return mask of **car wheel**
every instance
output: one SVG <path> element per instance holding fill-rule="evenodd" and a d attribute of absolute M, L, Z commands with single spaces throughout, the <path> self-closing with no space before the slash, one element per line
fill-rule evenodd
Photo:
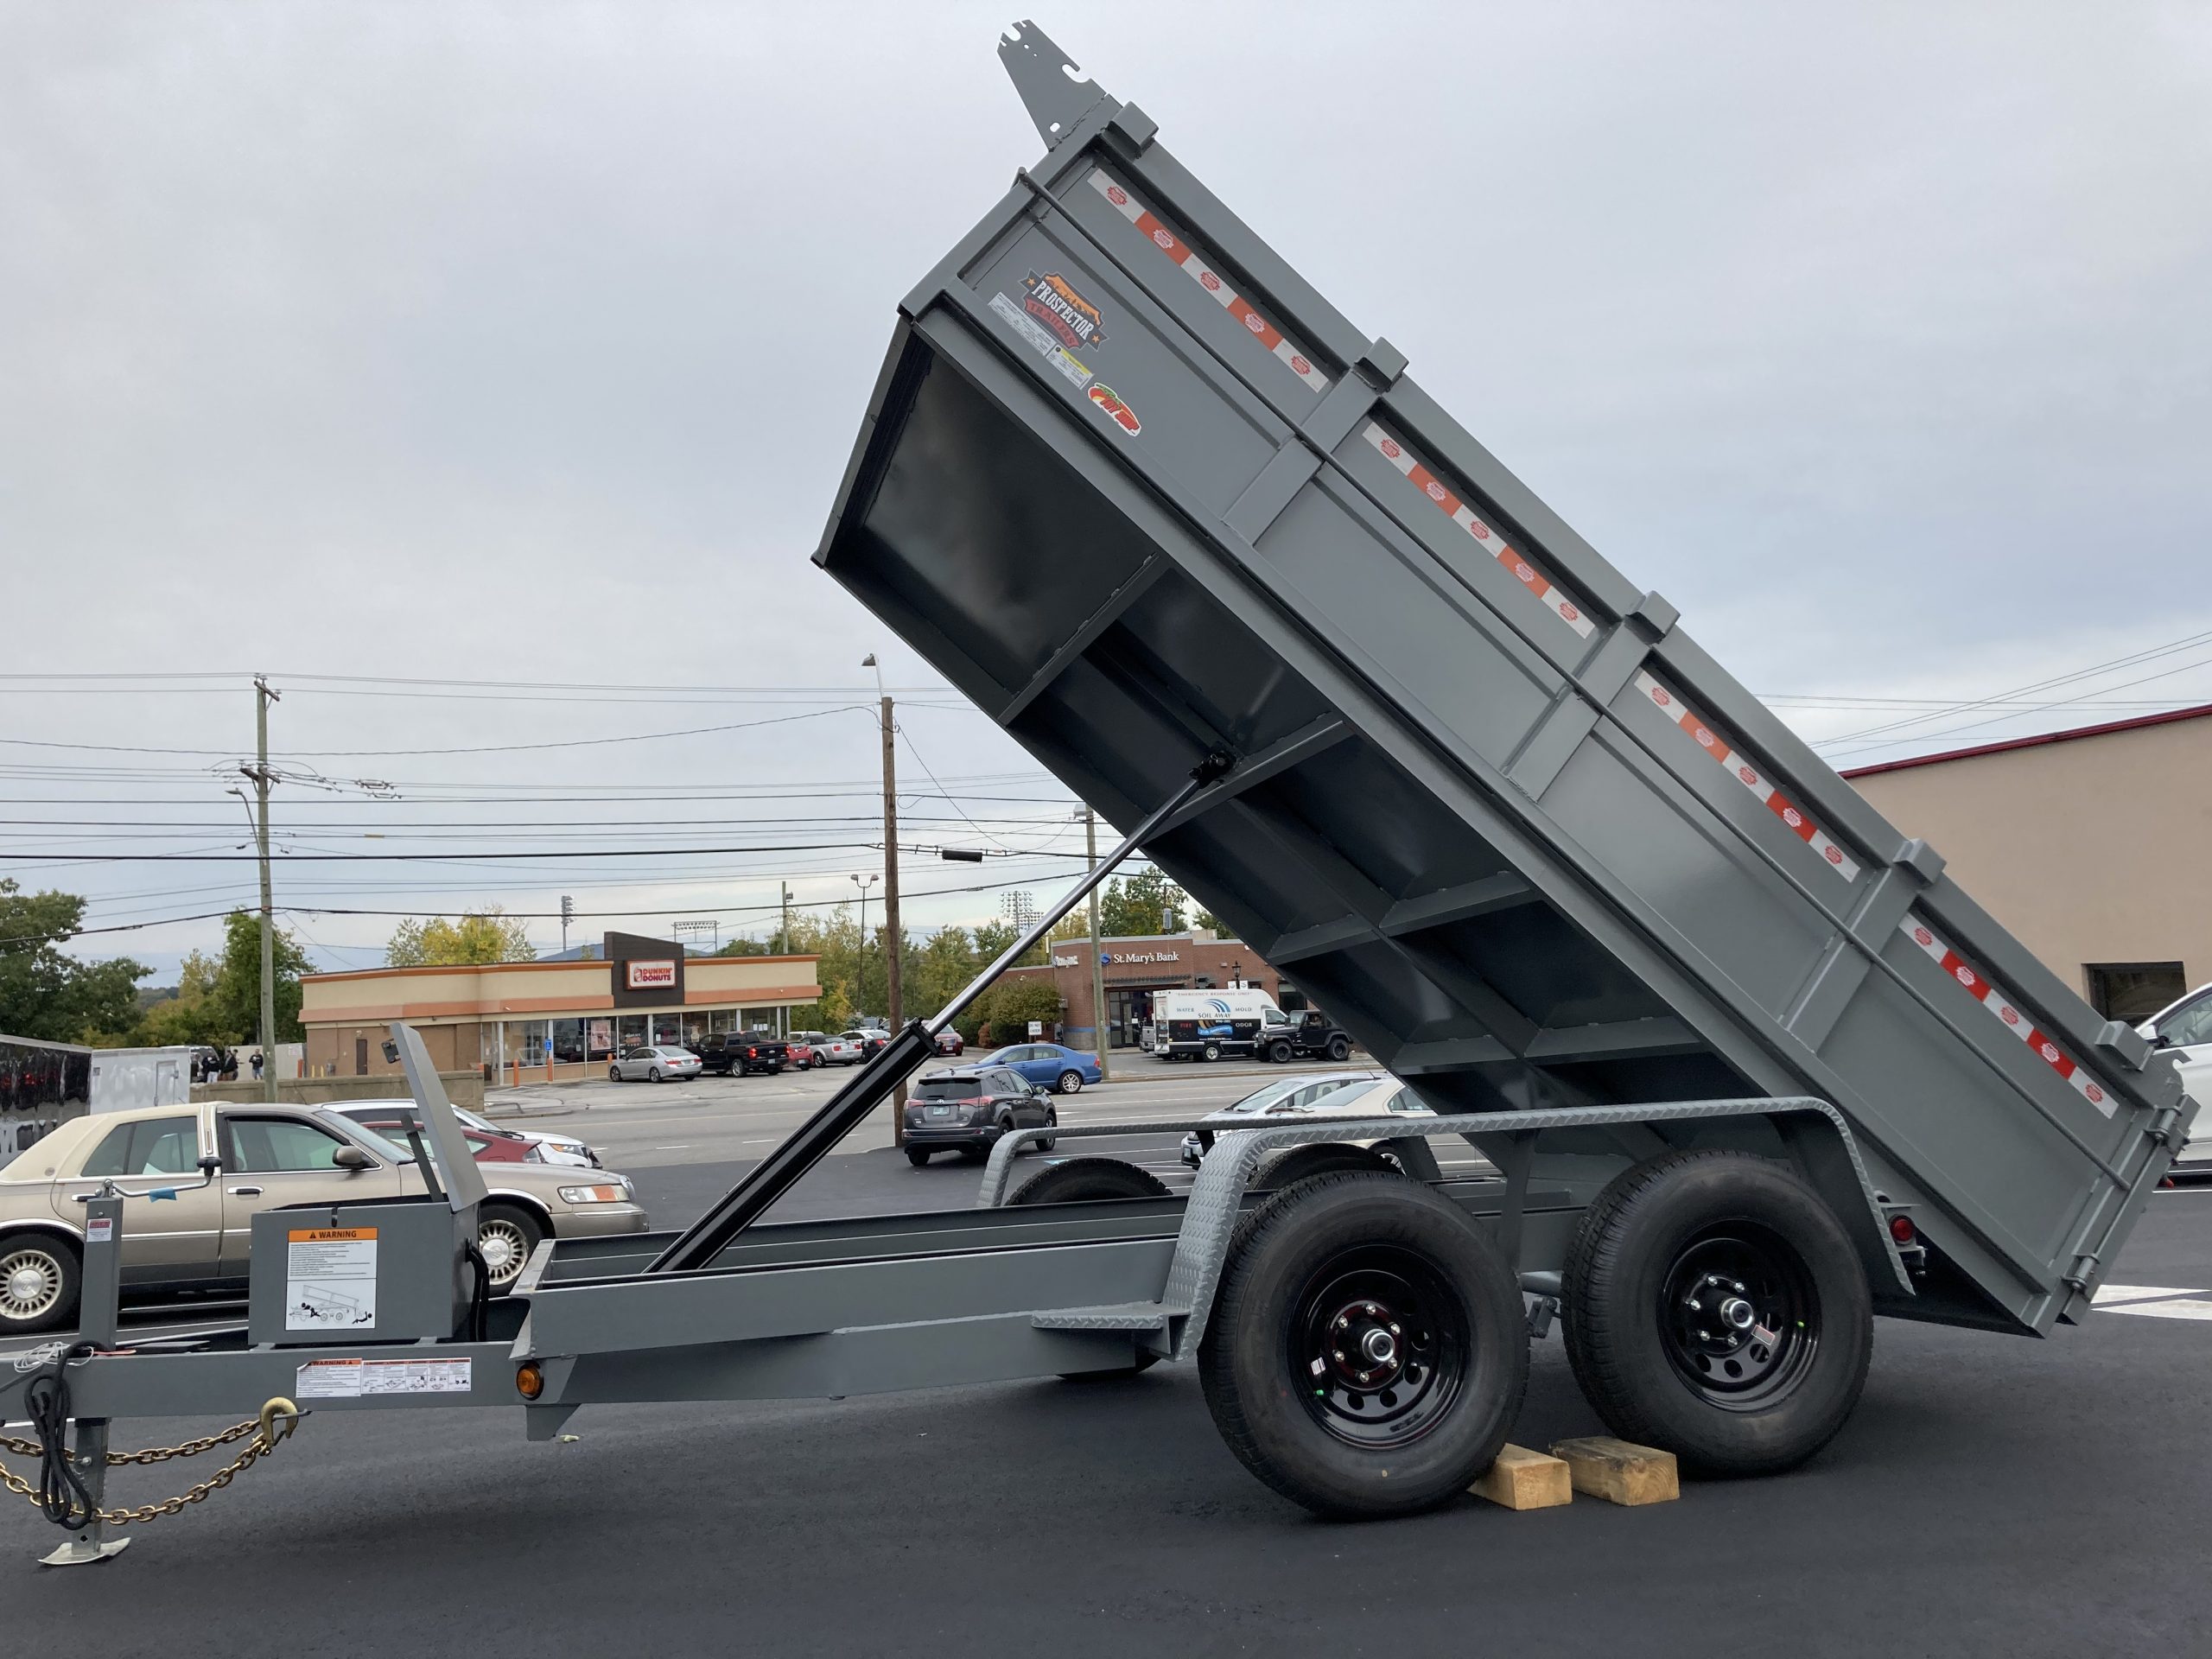
<path fill-rule="evenodd" d="M 1203 1060 L 1210 1063 L 1216 1061 L 1219 1058 L 1221 1052 L 1218 1043 L 1209 1042 L 1205 1045 L 1202 1052 Z"/>
<path fill-rule="evenodd" d="M 493 1203 L 480 1207 L 477 1245 L 486 1258 L 491 1288 L 495 1294 L 503 1292 L 518 1278 L 538 1243 L 545 1236 L 545 1228 L 530 1213 L 512 1205 Z"/>
<path fill-rule="evenodd" d="M 1080 1072 L 1070 1068 L 1061 1073 L 1057 1081 L 1058 1091 L 1063 1095 L 1073 1095 L 1078 1093 L 1084 1086 L 1084 1079 Z"/>
<path fill-rule="evenodd" d="M 1039 1153 L 1052 1151 L 1057 1146 L 1057 1135 L 1047 1135 L 1035 1144 Z M 1057 1130 L 1057 1111 L 1048 1109 L 1045 1126 L 1047 1129 Z"/>
<path fill-rule="evenodd" d="M 658 1084 L 663 1080 L 661 1072 L 658 1065 L 648 1069 L 647 1080 L 652 1083 Z"/>
<path fill-rule="evenodd" d="M 906 1148 L 906 1155 L 911 1166 L 919 1168 L 925 1166 L 930 1162 L 933 1149 L 912 1147 Z"/>
<path fill-rule="evenodd" d="M 607 1068 L 607 1080 L 610 1083 L 619 1083 L 622 1081 L 622 1068 L 618 1065 L 611 1065 Z"/>
<path fill-rule="evenodd" d="M 1743 1152 L 1711 1150 L 1661 1155 L 1622 1173 L 1584 1213 L 1563 1270 L 1565 1347 L 1579 1384 L 1601 1419 L 1620 1437 L 1674 1451 L 1686 1473 L 1734 1478 L 1780 1471 L 1808 1459 L 1840 1430 L 1861 1393 L 1872 1352 L 1871 1292 L 1853 1245 L 1829 1207 L 1784 1165 Z"/>
<path fill-rule="evenodd" d="M 1350 1052 L 1349 1043 L 1344 1037 L 1338 1036 L 1331 1040 L 1327 1051 L 1331 1060 L 1341 1062 L 1348 1058 Z"/>
<path fill-rule="evenodd" d="M 76 1312 L 81 1280 L 79 1259 L 73 1245 L 57 1237 L 35 1235 L 0 1243 L 0 1335 L 42 1332 L 66 1323 Z"/>
<path fill-rule="evenodd" d="M 1525 1311 L 1515 1274 L 1488 1232 L 1452 1201 L 1416 1183 L 1366 1173 L 1337 1173 L 1300 1183 L 1274 1195 L 1238 1227 L 1198 1356 L 1201 1389 L 1224 1441 L 1252 1473 L 1295 1503 L 1326 1517 L 1369 1518 L 1416 1513 L 1453 1499 L 1494 1460 L 1521 1407 L 1529 1369 Z"/>

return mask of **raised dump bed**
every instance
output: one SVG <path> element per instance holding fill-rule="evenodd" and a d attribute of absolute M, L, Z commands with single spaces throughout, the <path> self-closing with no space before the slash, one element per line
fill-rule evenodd
<path fill-rule="evenodd" d="M 1145 850 L 1444 1113 L 1586 1110 L 1741 1096 L 1812 1096 L 1839 1108 L 1879 1207 L 1848 1215 L 1881 1312 L 2037 1332 L 2079 1311 L 2169 1160 L 2189 1112 L 2171 1068 L 2126 1027 L 2099 1017 L 1948 879 L 1939 851 L 1901 835 L 1690 639 L 1669 602 L 1626 580 L 1414 384 L 1399 352 L 1354 327 L 1166 150 L 1150 118 L 1082 79 L 1032 25 L 1001 49 L 1050 148 L 907 298 L 817 560 L 1084 800 L 1133 825 L 1215 750 L 1241 761 L 1150 837 Z M 1783 1150 L 1766 1122 L 1689 1121 L 1547 1130 L 1530 1147 L 1537 1170 L 1592 1177 L 1674 1146 Z"/>

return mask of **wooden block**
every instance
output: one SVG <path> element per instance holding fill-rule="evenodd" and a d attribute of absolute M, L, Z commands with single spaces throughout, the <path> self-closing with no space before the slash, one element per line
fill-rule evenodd
<path fill-rule="evenodd" d="M 1676 1459 L 1673 1453 L 1606 1437 L 1585 1437 L 1554 1443 L 1551 1452 L 1567 1465 L 1573 1490 L 1624 1505 L 1639 1505 L 1674 1500 L 1680 1496 Z"/>
<path fill-rule="evenodd" d="M 1568 1465 L 1560 1459 L 1511 1444 L 1503 1446 L 1494 1464 L 1468 1489 L 1473 1494 L 1513 1510 L 1527 1510 L 1568 1504 L 1573 1495 Z"/>

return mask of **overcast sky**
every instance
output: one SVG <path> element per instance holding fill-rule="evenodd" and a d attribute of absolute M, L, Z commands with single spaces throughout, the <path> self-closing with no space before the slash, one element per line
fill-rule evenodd
<path fill-rule="evenodd" d="M 942 684 L 809 563 L 902 296 L 1041 149 L 993 50 L 1007 12 L 964 5 L 0 3 L 0 563 L 5 570 L 0 799 L 18 879 L 91 894 L 94 926 L 194 914 L 251 897 L 249 865 L 84 862 L 115 852 L 236 851 L 243 817 L 223 774 L 251 745 L 251 671 L 275 675 L 280 765 L 396 784 L 399 803 L 297 784 L 279 791 L 279 900 L 325 966 L 372 965 L 397 918 L 495 899 L 512 910 L 683 911 L 757 933 L 783 876 L 801 902 L 830 901 L 872 868 L 872 649 L 895 687 Z M 1942 709 L 2212 631 L 2212 9 L 2200 4 L 1311 6 L 1225 13 L 1066 0 L 1039 21 L 1357 324 L 1404 349 L 1418 380 L 1634 580 L 1673 599 L 1694 635 L 1843 764 L 2212 698 L 2212 641 L 1965 714 Z M 950 694 L 902 694 L 902 784 L 915 785 L 913 841 L 1077 851 L 1065 792 Z M 304 853 L 379 851 L 395 851 L 745 845 L 758 851 L 680 859 L 308 866 Z M 909 868 L 910 891 L 1065 878 L 1065 857 Z M 169 970 L 219 925 L 197 920 L 79 941 Z M 988 891 L 909 901 L 920 925 L 993 914 Z M 687 738 L 593 740 L 777 720 Z"/>

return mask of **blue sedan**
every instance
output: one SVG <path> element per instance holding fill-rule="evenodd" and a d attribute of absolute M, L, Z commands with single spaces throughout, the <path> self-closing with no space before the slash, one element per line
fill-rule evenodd
<path fill-rule="evenodd" d="M 980 1066 L 1003 1065 L 1011 1068 L 1027 1081 L 1046 1085 L 1063 1094 L 1077 1094 L 1085 1084 L 1103 1082 L 1103 1073 L 1096 1056 L 1053 1044 L 1029 1043 L 1004 1047 L 971 1064 Z"/>

